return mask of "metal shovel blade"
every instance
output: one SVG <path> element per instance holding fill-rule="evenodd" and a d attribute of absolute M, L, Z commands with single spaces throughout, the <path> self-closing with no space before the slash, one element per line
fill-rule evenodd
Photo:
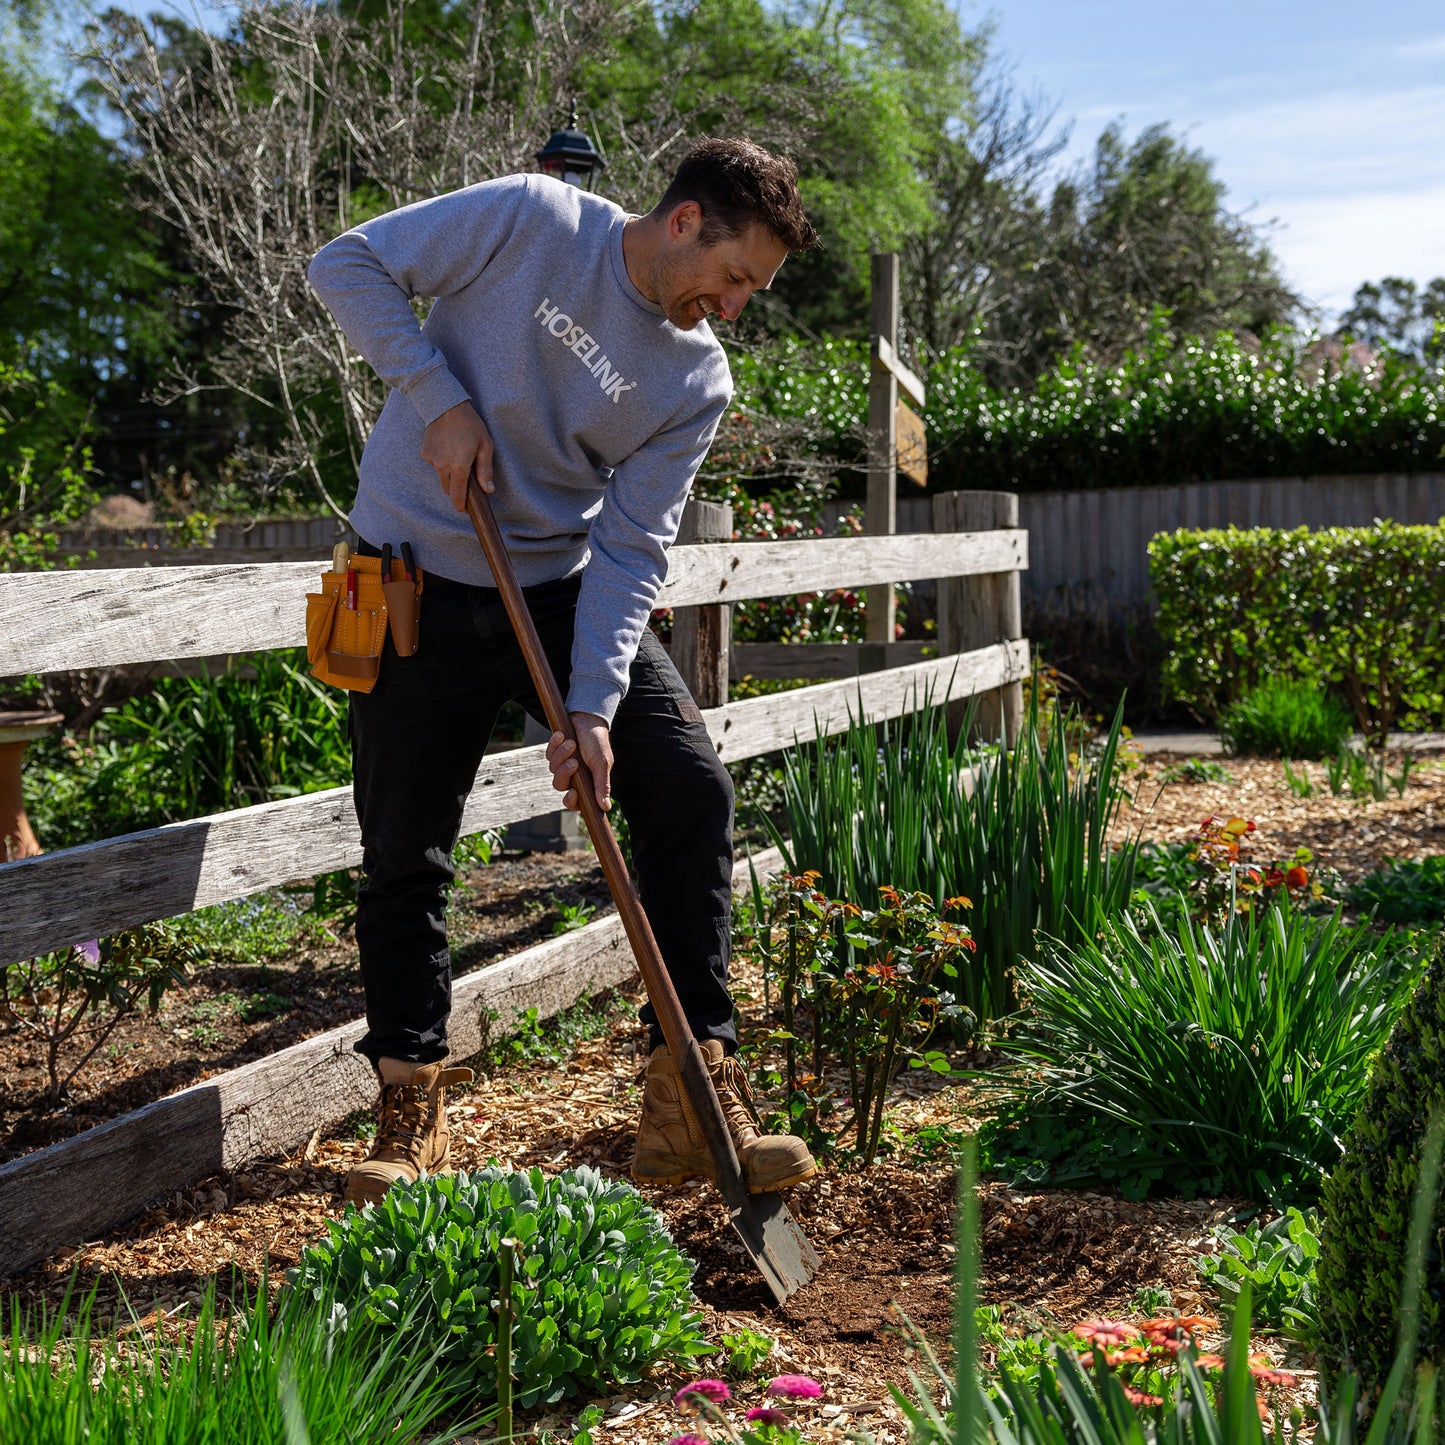
<path fill-rule="evenodd" d="M 741 1209 L 728 1202 L 732 1225 L 755 1262 L 776 1300 L 780 1304 L 813 1278 L 820 1266 L 820 1258 L 779 1193 L 746 1195 Z"/>

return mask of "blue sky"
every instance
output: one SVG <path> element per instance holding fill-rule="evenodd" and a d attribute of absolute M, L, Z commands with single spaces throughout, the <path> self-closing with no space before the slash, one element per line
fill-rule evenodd
<path fill-rule="evenodd" d="M 996 47 L 1008 56 L 1020 87 L 1044 91 L 1074 123 L 1069 155 L 1082 158 L 1104 126 L 1117 118 L 1131 136 L 1151 122 L 1166 121 L 1216 160 L 1216 172 L 1229 188 L 1229 204 L 1256 221 L 1278 220 L 1269 237 L 1290 282 L 1329 315 L 1346 305 L 1359 282 L 1395 273 L 1423 281 L 1445 273 L 1445 3 L 1436 0 L 1008 0 L 976 5 L 964 0 L 962 14 L 970 27 L 992 16 Z"/>

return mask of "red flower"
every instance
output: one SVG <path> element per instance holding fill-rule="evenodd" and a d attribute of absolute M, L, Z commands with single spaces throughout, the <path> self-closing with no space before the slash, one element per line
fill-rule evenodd
<path fill-rule="evenodd" d="M 1103 1346 L 1123 1345 L 1139 1337 L 1139 1330 L 1127 1323 L 1104 1320 L 1085 1321 L 1074 1326 L 1072 1331 L 1075 1335 L 1092 1343 Z"/>
<path fill-rule="evenodd" d="M 823 1393 L 821 1385 L 809 1377 L 796 1374 L 786 1374 L 773 1378 L 767 1389 L 767 1393 L 794 1399 L 819 1399 Z"/>
<path fill-rule="evenodd" d="M 681 1408 L 694 1407 L 696 1402 L 692 1397 L 699 1397 L 714 1403 L 724 1403 L 732 1397 L 729 1387 L 721 1380 L 705 1378 L 695 1381 L 685 1386 L 674 1395 L 674 1404 Z"/>
<path fill-rule="evenodd" d="M 1297 865 L 1288 870 L 1285 875 L 1285 881 L 1287 886 L 1293 890 L 1309 886 L 1309 874 L 1305 867 Z"/>
<path fill-rule="evenodd" d="M 1138 1391 L 1125 1384 L 1123 1388 L 1124 1394 L 1129 1403 L 1137 1408 L 1159 1406 L 1164 1403 L 1162 1397 L 1157 1396 Z"/>

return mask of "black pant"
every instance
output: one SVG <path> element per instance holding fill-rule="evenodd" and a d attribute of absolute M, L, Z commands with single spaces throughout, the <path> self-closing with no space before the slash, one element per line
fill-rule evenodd
<path fill-rule="evenodd" d="M 368 1030 L 355 1049 L 375 1061 L 382 1056 L 425 1063 L 446 1057 L 452 971 L 445 931 L 445 905 L 462 810 L 502 705 L 512 699 L 541 721 L 542 710 L 497 590 L 456 583 L 427 574 L 421 606 L 419 651 L 410 658 L 398 658 L 388 635 L 378 683 L 369 694 L 350 693 L 350 722 L 356 807 L 364 849 L 356 932 L 365 989 Z M 694 1035 L 737 1046 L 727 979 L 730 942 L 733 790 L 694 702 L 659 641 L 645 630 L 612 730 L 614 799 L 627 816 L 639 893 Z M 566 693 L 580 576 L 526 589 L 527 602 L 561 689 Z M 654 1048 L 664 1042 L 650 1004 L 640 1011 Z"/>

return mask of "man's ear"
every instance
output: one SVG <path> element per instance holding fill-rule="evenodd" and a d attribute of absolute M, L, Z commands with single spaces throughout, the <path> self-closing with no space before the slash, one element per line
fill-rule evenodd
<path fill-rule="evenodd" d="M 674 208 L 668 217 L 667 226 L 669 238 L 676 241 L 685 242 L 695 237 L 700 232 L 702 221 L 702 214 L 700 206 L 696 201 L 685 201 Z"/>

